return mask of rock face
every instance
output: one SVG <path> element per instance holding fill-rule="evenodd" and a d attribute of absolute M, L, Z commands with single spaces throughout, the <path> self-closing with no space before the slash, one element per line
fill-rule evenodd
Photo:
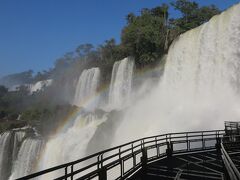
<path fill-rule="evenodd" d="M 107 120 L 99 125 L 93 136 L 89 142 L 87 146 L 87 150 L 88 154 L 92 154 L 110 147 L 115 134 L 115 132 L 120 122 L 122 113 L 123 112 L 114 110 L 107 114 Z"/>

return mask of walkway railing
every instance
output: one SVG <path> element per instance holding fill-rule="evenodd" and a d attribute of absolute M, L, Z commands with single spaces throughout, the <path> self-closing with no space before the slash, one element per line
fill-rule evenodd
<path fill-rule="evenodd" d="M 24 180 L 38 177 L 44 179 L 70 180 L 77 179 L 91 179 L 96 178 L 100 180 L 113 179 L 120 179 L 125 178 L 132 174 L 140 168 L 145 168 L 147 164 L 155 160 L 176 154 L 198 151 L 204 151 L 214 149 L 220 146 L 220 140 L 224 134 L 224 130 L 214 130 L 210 131 L 198 131 L 194 132 L 172 133 L 148 137 L 136 140 L 119 146 L 102 151 L 78 160 L 57 166 L 20 178 L 18 180 Z"/>
<path fill-rule="evenodd" d="M 222 159 L 228 175 L 231 180 L 240 180 L 240 174 L 238 170 L 230 157 L 225 149 L 223 144 L 221 144 Z"/>

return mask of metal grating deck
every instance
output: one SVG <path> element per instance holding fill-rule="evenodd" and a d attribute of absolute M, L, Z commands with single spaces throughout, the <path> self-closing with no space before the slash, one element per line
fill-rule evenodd
<path fill-rule="evenodd" d="M 208 179 L 212 180 L 217 179 L 224 179 L 224 170 L 222 161 L 221 156 L 216 150 L 212 151 L 196 153 L 182 155 L 178 155 L 166 158 L 152 163 L 148 165 L 145 171 L 141 170 L 134 175 L 128 179 L 135 180 L 154 180 L 161 179 L 165 180 L 180 179 L 189 179 L 193 180 Z"/>

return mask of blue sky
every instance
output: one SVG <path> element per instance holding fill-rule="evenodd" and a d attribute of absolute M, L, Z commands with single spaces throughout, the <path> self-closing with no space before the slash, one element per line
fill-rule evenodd
<path fill-rule="evenodd" d="M 30 69 L 35 71 L 39 71 L 53 67 L 55 60 L 67 52 L 74 50 L 79 44 L 86 43 L 91 43 L 95 45 L 99 45 L 107 39 L 114 37 L 119 42 L 121 30 L 125 23 L 125 16 L 130 12 L 138 13 L 144 7 L 150 8 L 165 3 L 173 2 L 169 0 L 0 0 L 0 76 L 12 73 L 19 72 Z M 214 4 L 223 10 L 240 1 L 238 0 L 194 0 L 202 5 Z M 172 17 L 178 16 L 180 14 L 171 9 L 169 10 Z"/>

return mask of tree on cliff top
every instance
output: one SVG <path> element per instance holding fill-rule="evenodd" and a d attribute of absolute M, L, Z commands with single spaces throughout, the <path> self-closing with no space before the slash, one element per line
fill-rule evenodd
<path fill-rule="evenodd" d="M 185 32 L 186 31 L 194 28 L 206 22 L 212 17 L 215 15 L 220 13 L 221 11 L 214 5 L 198 7 L 200 6 L 195 2 L 194 2 L 187 0 L 177 0 L 176 2 L 172 2 L 171 4 L 175 9 L 176 10 L 180 11 L 182 15 L 182 17 L 175 19 L 171 19 L 170 21 L 173 26 L 178 27 L 181 29 L 181 32 Z"/>
<path fill-rule="evenodd" d="M 164 52 L 164 47 L 166 38 L 167 30 L 168 8 L 169 7 L 165 4 L 152 9 L 145 8 L 141 10 L 141 16 L 136 16 L 132 13 L 128 14 L 126 20 L 127 18 L 127 24 L 122 31 L 121 41 L 122 40 L 121 46 L 123 46 L 128 55 L 135 57 L 137 63 L 141 65 L 145 65 L 149 63 L 153 62 L 161 56 Z"/>

